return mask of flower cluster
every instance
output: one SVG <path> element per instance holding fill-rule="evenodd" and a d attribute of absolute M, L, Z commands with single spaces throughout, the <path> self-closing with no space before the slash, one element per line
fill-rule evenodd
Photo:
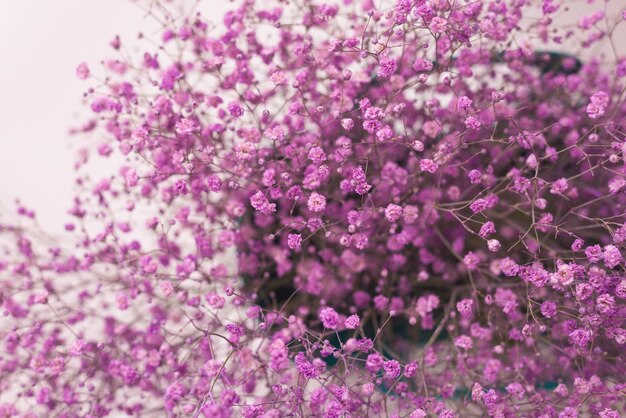
<path fill-rule="evenodd" d="M 558 27 L 556 15 L 568 7 L 559 1 L 366 0 L 243 0 L 216 25 L 210 19 L 210 2 L 201 2 L 191 15 L 173 1 L 146 1 L 146 12 L 162 25 L 159 39 L 129 55 L 117 36 L 111 43 L 115 55 L 99 71 L 83 63 L 76 69 L 78 78 L 94 85 L 84 96 L 94 115 L 78 132 L 86 144 L 76 165 L 78 192 L 69 211 L 66 236 L 52 239 L 31 225 L 34 212 L 19 206 L 19 219 L 0 223 L 0 347 L 0 416 L 103 417 L 107 416 L 302 417 L 513 417 L 617 417 L 624 406 L 624 359 L 626 299 L 626 58 L 613 56 L 582 58 L 532 49 L 535 41 L 573 44 L 576 55 L 611 37 L 625 18 L 596 13 L 581 20 L 578 28 Z M 101 180 L 89 176 L 90 158 L 124 162 Z"/>

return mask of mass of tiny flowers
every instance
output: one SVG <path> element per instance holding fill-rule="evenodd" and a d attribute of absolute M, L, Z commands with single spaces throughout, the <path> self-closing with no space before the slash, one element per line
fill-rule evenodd
<path fill-rule="evenodd" d="M 0 227 L 0 417 L 247 417 L 384 417 L 388 418 L 457 417 L 626 417 L 626 56 L 619 56 L 616 32 L 626 24 L 626 10 L 611 14 L 605 1 L 588 1 L 594 11 L 573 24 L 558 23 L 573 2 L 552 0 L 238 0 L 228 3 L 230 11 L 218 18 L 212 8 L 215 1 L 137 0 L 137 4 L 159 28 L 128 39 L 112 38 L 110 56 L 99 63 L 80 63 L 76 71 L 90 115 L 74 132 L 78 145 L 75 191 L 61 235 L 50 235 L 38 227 L 34 211 L 19 203 L 15 215 L 3 214 Z M 32 168 L 44 183 L 47 174 Z M 107 171 L 92 170 L 94 160 Z"/>

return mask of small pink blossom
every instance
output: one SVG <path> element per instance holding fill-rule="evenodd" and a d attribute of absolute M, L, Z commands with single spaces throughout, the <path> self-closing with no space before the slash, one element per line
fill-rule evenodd
<path fill-rule="evenodd" d="M 378 76 L 382 78 L 388 78 L 396 72 L 397 66 L 396 60 L 386 55 L 380 59 L 378 71 Z"/>
<path fill-rule="evenodd" d="M 496 239 L 491 239 L 487 241 L 487 243 L 489 251 L 494 252 L 498 252 L 501 247 L 501 243 Z"/>
<path fill-rule="evenodd" d="M 339 317 L 337 313 L 334 309 L 329 307 L 324 307 L 326 308 L 322 308 L 319 314 L 319 318 L 325 328 L 330 329 L 334 329 L 338 326 Z"/>
<path fill-rule="evenodd" d="M 301 248 L 302 242 L 302 238 L 301 234 L 289 234 L 288 237 L 288 247 L 293 250 L 298 250 Z"/>
<path fill-rule="evenodd" d="M 478 213 L 482 212 L 487 209 L 488 205 L 488 201 L 487 200 L 482 198 L 479 198 L 475 200 L 470 204 L 470 208 L 474 213 Z"/>
<path fill-rule="evenodd" d="M 588 115 L 591 119 L 595 119 L 599 118 L 604 115 L 609 102 L 609 98 L 608 94 L 603 91 L 599 91 L 590 97 L 590 102 L 587 106 L 586 110 Z"/>
<path fill-rule="evenodd" d="M 464 335 L 457 337 L 454 341 L 454 345 L 459 348 L 461 348 L 467 350 L 471 349 L 473 347 L 473 343 L 472 340 L 469 336 Z"/>
<path fill-rule="evenodd" d="M 472 308 L 473 304 L 473 300 L 465 298 L 458 302 L 457 301 L 456 307 L 457 311 L 464 317 L 467 318 L 471 316 Z"/>
<path fill-rule="evenodd" d="M 396 222 L 402 215 L 403 211 L 402 207 L 399 206 L 394 204 L 389 204 L 385 210 L 385 218 L 390 222 Z"/>
<path fill-rule="evenodd" d="M 446 30 L 447 22 L 443 17 L 435 16 L 432 20 L 429 26 L 433 32 L 438 34 L 442 33 Z"/>
<path fill-rule="evenodd" d="M 358 315 L 354 314 L 345 319 L 345 324 L 346 328 L 351 329 L 356 329 L 358 328 L 360 323 L 360 319 Z"/>
<path fill-rule="evenodd" d="M 244 112 L 244 110 L 240 103 L 236 102 L 230 102 L 228 105 L 228 110 L 231 115 L 235 118 L 239 118 L 243 116 Z"/>
<path fill-rule="evenodd" d="M 439 166 L 437 163 L 430 159 L 422 159 L 420 162 L 420 170 L 424 172 L 427 172 L 433 174 L 436 172 Z"/>
<path fill-rule="evenodd" d="M 309 209 L 310 210 L 317 213 L 321 212 L 325 209 L 326 205 L 326 198 L 322 195 L 315 192 L 313 192 L 308 199 L 307 205 Z"/>
<path fill-rule="evenodd" d="M 472 100 L 470 99 L 466 96 L 462 96 L 458 98 L 457 104 L 457 108 L 460 110 L 466 110 L 470 108 L 472 104 Z"/>
<path fill-rule="evenodd" d="M 80 63 L 76 69 L 76 76 L 81 80 L 86 80 L 90 75 L 90 71 L 86 63 L 82 62 L 83 63 Z"/>

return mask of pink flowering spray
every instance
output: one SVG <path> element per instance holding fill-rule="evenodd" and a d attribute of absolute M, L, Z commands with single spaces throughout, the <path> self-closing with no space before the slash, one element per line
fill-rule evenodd
<path fill-rule="evenodd" d="M 626 323 L 626 105 L 626 58 L 612 52 L 587 59 L 585 52 L 614 39 L 625 18 L 598 11 L 573 26 L 559 26 L 557 16 L 567 12 L 567 1 L 470 1 L 241 0 L 217 24 L 207 0 L 189 12 L 182 1 L 137 1 L 161 27 L 155 39 L 113 40 L 111 55 L 100 65 L 81 63 L 75 73 L 89 88 L 84 100 L 94 115 L 78 131 L 83 148 L 76 166 L 77 195 L 69 205 L 65 236 L 50 238 L 36 227 L 34 212 L 20 205 L 15 220 L 4 215 L 0 224 L 0 417 L 369 417 L 619 417 L 624 408 Z M 528 39 L 567 45 L 571 55 L 535 49 Z M 90 176 L 90 159 L 104 159 L 111 171 L 102 179 Z"/>

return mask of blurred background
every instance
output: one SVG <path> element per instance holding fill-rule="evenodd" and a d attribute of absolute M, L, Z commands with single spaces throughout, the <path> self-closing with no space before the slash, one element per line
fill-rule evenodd
<path fill-rule="evenodd" d="M 19 196 L 23 203 L 36 210 L 39 220 L 46 229 L 57 232 L 63 224 L 65 213 L 71 202 L 73 185 L 73 164 L 79 136 L 70 137 L 68 132 L 71 127 L 82 125 L 86 109 L 81 106 L 81 97 L 90 82 L 76 79 L 75 69 L 82 60 L 92 65 L 113 54 L 108 42 L 117 34 L 134 37 L 136 28 L 141 28 L 144 13 L 135 5 L 126 0 L 23 0 L 0 2 L 0 115 L 0 211 L 14 213 L 14 199 Z"/>
<path fill-rule="evenodd" d="M 116 56 L 108 44 L 116 34 L 121 36 L 123 44 L 132 47 L 139 29 L 150 37 L 150 28 L 154 26 L 142 8 L 130 0 L 2 0 L 0 6 L 0 212 L 14 213 L 14 200 L 19 197 L 26 206 L 36 211 L 41 225 L 51 233 L 59 232 L 66 218 L 66 210 L 71 204 L 73 184 L 73 166 L 76 151 L 80 146 L 81 137 L 68 135 L 69 128 L 80 126 L 85 120 L 86 108 L 81 105 L 81 97 L 92 81 L 79 81 L 74 74 L 79 62 L 86 61 L 94 73 L 98 73 L 100 60 Z M 607 5 L 604 1 L 568 0 L 564 2 L 571 10 L 561 10 L 557 17 L 566 25 L 575 26 L 579 18 L 598 10 L 606 10 L 607 15 L 620 17 L 626 4 L 625 0 L 612 0 Z M 587 56 L 596 56 L 615 48 L 622 56 L 626 51 L 626 24 L 621 24 L 620 31 L 614 35 L 615 43 L 603 42 L 601 48 L 595 47 L 587 51 Z M 228 0 L 205 0 L 200 5 L 204 15 L 219 18 L 233 3 Z M 537 45 L 542 49 L 567 50 L 567 46 Z M 139 3 L 148 6 L 152 0 L 146 0 Z M 538 6 L 536 18 L 542 16 Z M 534 16 L 525 21 L 533 22 Z M 192 4 L 194 0 L 183 0 Z"/>

